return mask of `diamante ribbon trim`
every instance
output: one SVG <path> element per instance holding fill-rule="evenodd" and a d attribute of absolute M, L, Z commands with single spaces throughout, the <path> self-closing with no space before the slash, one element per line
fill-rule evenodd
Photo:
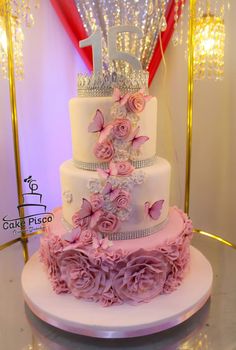
<path fill-rule="evenodd" d="M 100 233 L 102 234 L 102 238 L 109 237 L 107 238 L 111 241 L 123 240 L 136 239 L 144 237 L 151 235 L 155 233 L 164 227 L 168 220 L 167 218 L 166 220 L 159 224 L 149 228 L 131 231 L 122 232 L 118 232 L 110 234 L 104 233 Z"/>
<path fill-rule="evenodd" d="M 77 168 L 85 170 L 95 171 L 99 168 L 105 170 L 109 168 L 109 164 L 107 161 L 106 163 L 92 162 L 91 163 L 87 162 L 80 161 L 73 159 L 74 164 Z M 130 162 L 136 169 L 141 168 L 153 165 L 156 159 L 156 156 L 142 160 L 140 160 L 130 161 Z"/>
<path fill-rule="evenodd" d="M 107 238 L 111 241 L 126 240 L 132 239 L 136 239 L 152 235 L 152 234 L 156 233 L 160 230 L 167 224 L 168 220 L 168 218 L 164 220 L 164 221 L 157 225 L 148 228 L 137 230 L 122 232 L 118 232 L 110 234 L 100 232 L 102 236 L 102 238 L 109 237 Z M 62 219 L 62 223 L 66 229 L 70 231 L 72 229 L 72 225 L 67 222 L 63 217 Z"/>

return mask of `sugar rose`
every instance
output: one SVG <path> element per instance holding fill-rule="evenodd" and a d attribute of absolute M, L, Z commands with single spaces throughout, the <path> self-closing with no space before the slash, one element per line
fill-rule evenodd
<path fill-rule="evenodd" d="M 130 203 L 130 193 L 124 190 L 120 190 L 119 194 L 117 195 L 113 201 L 113 205 L 114 203 L 116 207 L 118 209 L 127 209 Z"/>
<path fill-rule="evenodd" d="M 104 233 L 108 233 L 108 234 L 116 231 L 118 224 L 118 220 L 117 216 L 110 212 L 105 212 L 101 217 L 99 220 L 98 225 L 98 227 L 97 225 L 99 231 Z"/>
<path fill-rule="evenodd" d="M 104 205 L 104 200 L 102 195 L 100 194 L 93 194 L 90 198 L 90 202 L 92 206 L 92 209 L 94 212 L 100 209 L 102 209 L 103 203 Z"/>
<path fill-rule="evenodd" d="M 131 129 L 131 124 L 130 120 L 126 119 L 118 119 L 114 121 L 112 132 L 115 138 L 121 140 L 125 139 L 129 136 Z"/>
<path fill-rule="evenodd" d="M 68 244 L 64 241 L 58 236 L 53 236 L 50 240 L 47 236 L 41 239 L 41 245 L 39 253 L 40 255 L 40 261 L 44 263 L 47 269 L 47 271 L 53 287 L 53 290 L 58 294 L 66 292 L 68 292 L 68 288 L 65 282 L 60 279 L 60 272 L 57 261 L 57 257 L 60 256 L 61 253 L 66 246 Z"/>
<path fill-rule="evenodd" d="M 83 298 L 91 300 L 98 300 L 98 296 L 101 292 L 102 289 L 104 289 L 106 281 L 105 273 L 90 261 L 88 256 L 83 252 L 78 250 L 76 251 L 71 250 L 63 253 L 58 260 L 58 265 L 60 270 L 61 276 L 61 280 L 65 282 L 68 286 L 69 290 L 75 297 L 79 298 Z"/>
<path fill-rule="evenodd" d="M 79 242 L 80 242 L 82 246 L 84 246 L 92 244 L 93 242 L 94 237 L 96 237 L 96 232 L 94 230 L 90 229 L 85 229 L 87 230 L 82 231 L 79 238 Z"/>
<path fill-rule="evenodd" d="M 121 162 L 117 162 L 115 163 L 117 171 L 117 175 L 124 176 L 130 175 L 133 172 L 134 168 L 131 164 L 131 163 L 127 161 L 123 161 Z"/>
<path fill-rule="evenodd" d="M 133 253 L 127 256 L 127 265 L 120 269 L 120 270 L 113 280 L 113 287 L 119 297 L 124 301 L 135 304 L 143 301 L 147 301 L 162 293 L 167 274 L 169 268 L 167 262 L 164 261 L 162 255 L 154 251 L 146 251 L 142 249 L 136 253 Z"/>
<path fill-rule="evenodd" d="M 134 113 L 138 113 L 143 111 L 145 106 L 145 99 L 143 94 L 139 92 L 133 94 L 132 93 L 128 99 L 127 103 L 127 107 L 129 111 Z"/>
<path fill-rule="evenodd" d="M 108 161 L 112 159 L 114 153 L 114 149 L 112 143 L 109 141 L 105 141 L 101 143 L 96 143 L 95 147 L 94 148 L 94 155 L 100 160 L 104 161 Z"/>

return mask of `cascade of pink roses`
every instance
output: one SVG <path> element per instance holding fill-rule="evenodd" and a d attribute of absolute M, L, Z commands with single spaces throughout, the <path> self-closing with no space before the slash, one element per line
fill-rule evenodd
<path fill-rule="evenodd" d="M 116 87 L 113 94 L 113 102 L 111 109 L 112 122 L 105 126 L 104 117 L 101 111 L 97 110 L 88 128 L 89 132 L 98 133 L 98 140 L 94 147 L 94 154 L 99 161 L 109 162 L 108 170 L 98 169 L 99 179 L 91 179 L 88 185 L 91 195 L 89 199 L 83 198 L 82 204 L 80 210 L 73 215 L 72 219 L 74 228 L 83 236 L 96 237 L 96 232 L 108 235 L 117 231 L 120 222 L 128 219 L 131 211 L 131 191 L 134 185 L 142 184 L 144 180 L 144 174 L 140 171 L 135 171 L 132 162 L 140 155 L 140 148 L 149 138 L 138 133 L 140 129 L 138 125 L 140 114 L 144 109 L 146 103 L 151 97 L 144 94 L 144 90 L 131 94 L 127 92 L 123 97 Z"/>

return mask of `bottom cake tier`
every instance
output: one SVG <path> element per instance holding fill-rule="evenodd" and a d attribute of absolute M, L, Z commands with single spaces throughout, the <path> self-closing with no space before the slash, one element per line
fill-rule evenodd
<path fill-rule="evenodd" d="M 54 220 L 45 229 L 45 234 L 41 241 L 40 252 L 40 258 L 46 269 L 53 288 L 56 293 L 71 293 L 77 298 L 81 298 L 91 301 L 99 302 L 104 306 L 109 306 L 115 304 L 128 303 L 136 305 L 141 302 L 147 302 L 161 294 L 171 293 L 179 286 L 188 270 L 190 255 L 189 251 L 192 234 L 192 222 L 179 208 L 174 207 L 170 209 L 168 220 L 160 230 L 150 236 L 131 240 L 113 241 L 92 235 L 88 230 L 81 234 L 75 230 L 69 231 L 63 224 L 61 207 L 54 211 Z"/>

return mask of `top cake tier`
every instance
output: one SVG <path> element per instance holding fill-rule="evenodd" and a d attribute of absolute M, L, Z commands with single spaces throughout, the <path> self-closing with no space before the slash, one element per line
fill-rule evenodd
<path fill-rule="evenodd" d="M 99 132 L 88 132 L 89 126 L 93 121 L 97 111 L 102 113 L 104 120 L 104 126 L 111 124 L 117 116 L 116 105 L 111 97 L 76 97 L 71 99 L 69 104 L 72 135 L 72 149 L 74 162 L 77 167 L 89 170 L 94 170 L 98 167 L 106 168 L 109 162 L 109 157 L 106 159 L 106 150 L 109 154 L 109 149 L 104 149 L 105 154 L 99 160 L 95 154 L 95 150 L 99 137 Z M 155 97 L 153 97 L 147 102 L 143 111 L 139 113 L 139 121 L 131 120 L 132 125 L 139 125 L 138 136 L 146 136 L 149 138 L 147 142 L 145 142 L 137 153 L 134 158 L 134 166 L 139 167 L 151 164 L 152 161 L 156 153 L 156 140 L 157 118 L 157 101 Z M 122 158 L 122 148 L 119 152 Z M 120 145 L 116 145 L 119 149 Z M 135 113 L 132 117 L 135 118 Z"/>

